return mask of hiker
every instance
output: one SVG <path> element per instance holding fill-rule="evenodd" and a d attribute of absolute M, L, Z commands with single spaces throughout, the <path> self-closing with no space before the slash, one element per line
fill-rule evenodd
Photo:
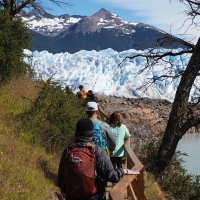
<path fill-rule="evenodd" d="M 86 113 L 89 119 L 90 118 L 92 120 L 94 127 L 94 131 L 95 133 L 92 139 L 92 142 L 97 145 L 104 149 L 107 153 L 109 156 L 114 151 L 116 144 L 114 135 L 113 135 L 109 126 L 106 122 L 103 122 L 97 118 L 98 114 L 98 104 L 95 102 L 88 102 L 86 105 Z"/>
<path fill-rule="evenodd" d="M 75 143 L 69 146 L 63 151 L 59 166 L 58 175 L 58 180 L 57 184 L 60 189 L 63 196 L 68 200 L 106 200 L 105 191 L 106 187 L 105 182 L 106 181 L 117 183 L 124 174 L 139 174 L 139 172 L 121 168 L 114 170 L 113 166 L 109 158 L 106 153 L 103 149 L 96 145 L 91 143 L 92 138 L 94 133 L 93 124 L 91 120 L 87 118 L 82 118 L 77 122 L 75 131 L 76 139 Z"/>
<path fill-rule="evenodd" d="M 98 103 L 99 101 L 97 97 L 92 90 L 90 90 L 87 92 L 87 96 L 91 102 L 92 101 L 93 101 Z"/>
<path fill-rule="evenodd" d="M 71 86 L 67 85 L 64 89 L 64 92 L 68 94 L 72 94 L 72 90 Z"/>
<path fill-rule="evenodd" d="M 122 160 L 124 156 L 124 140 L 130 140 L 130 135 L 129 131 L 126 126 L 127 125 L 122 124 L 122 116 L 120 112 L 116 111 L 112 113 L 108 120 L 107 120 L 111 128 L 111 130 L 113 134 L 115 137 L 116 141 L 116 145 L 115 149 L 113 153 L 113 155 L 111 155 L 110 159 L 113 165 L 114 169 L 118 168 L 122 168 Z"/>
<path fill-rule="evenodd" d="M 86 99 L 87 98 L 87 94 L 84 89 L 83 85 L 79 85 L 79 90 L 76 95 L 78 99 Z"/>

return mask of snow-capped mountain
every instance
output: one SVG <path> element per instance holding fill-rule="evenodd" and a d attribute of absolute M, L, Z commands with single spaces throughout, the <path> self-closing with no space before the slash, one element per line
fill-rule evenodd
<path fill-rule="evenodd" d="M 108 11 L 104 9 L 102 9 L 93 15 L 89 17 L 85 17 L 80 20 L 76 25 L 71 27 L 69 30 L 69 32 L 72 30 L 76 32 L 80 32 L 81 31 L 84 33 L 93 32 L 98 31 L 99 33 L 102 28 L 109 29 L 114 29 L 119 30 L 123 33 L 126 34 L 130 34 L 135 32 L 134 27 L 139 23 L 133 23 L 126 21 L 122 20 L 118 15 Z"/>
<path fill-rule="evenodd" d="M 39 17 L 35 15 L 33 14 L 35 13 L 29 13 L 29 15 L 25 16 L 24 15 L 21 17 L 23 22 L 25 22 L 30 29 L 41 34 L 48 36 L 55 36 L 64 31 L 70 32 L 73 30 L 76 32 L 82 31 L 84 33 L 88 32 L 100 31 L 101 28 L 110 29 L 114 29 L 122 31 L 125 34 L 130 34 L 136 32 L 136 30 L 135 29 L 138 23 L 130 22 L 126 21 L 122 19 L 116 14 L 108 11 L 102 8 L 98 12 L 91 16 L 87 17 L 88 16 L 73 15 L 71 16 L 67 14 L 58 16 L 52 16 L 48 15 L 44 17 Z M 149 28 L 157 30 L 163 33 L 165 32 L 149 25 L 145 24 L 142 25 L 146 27 L 144 28 Z M 139 25 L 142 26 L 141 22 Z"/>
<path fill-rule="evenodd" d="M 53 37 L 66 30 L 72 25 L 76 23 L 82 18 L 85 16 L 73 15 L 71 16 L 67 14 L 58 16 L 50 16 L 50 15 L 43 17 L 39 17 L 33 13 L 29 13 L 29 14 L 21 16 L 22 21 L 25 23 L 30 30 L 34 31 L 46 36 L 50 36 Z"/>
<path fill-rule="evenodd" d="M 72 16 L 68 15 L 56 16 L 45 16 L 44 18 L 38 17 L 31 13 L 27 17 L 23 15 L 22 18 L 29 28 L 31 32 L 34 36 L 32 40 L 33 48 L 35 50 L 41 51 L 46 50 L 49 52 L 54 53 L 66 52 L 74 53 L 83 49 L 88 50 L 94 50 L 98 51 L 103 50 L 109 48 L 120 52 L 125 50 L 132 49 L 143 50 L 154 46 L 159 45 L 157 39 L 162 38 L 169 36 L 168 34 L 161 30 L 149 25 L 141 23 L 129 22 L 122 19 L 117 15 L 104 9 L 100 9 L 99 11 L 91 16 Z M 181 47 L 179 43 L 172 46 L 169 45 L 165 48 L 176 48 Z"/>
<path fill-rule="evenodd" d="M 40 52 L 36 51 L 32 54 L 29 50 L 25 52 L 33 55 L 33 59 L 30 61 L 26 60 L 27 63 L 31 63 L 34 70 L 38 76 L 40 75 L 45 80 L 53 76 L 53 80 L 59 81 L 63 88 L 67 85 L 71 85 L 75 93 L 77 91 L 80 84 L 84 85 L 86 90 L 93 90 L 95 93 L 121 97 L 127 97 L 131 98 L 144 97 L 166 99 L 170 101 L 173 101 L 177 87 L 179 83 L 180 79 L 173 80 L 171 77 L 162 81 L 155 81 L 151 86 L 140 88 L 147 84 L 149 80 L 154 79 L 152 78 L 166 74 L 171 75 L 175 75 L 186 68 L 191 55 L 181 55 L 174 57 L 169 56 L 165 58 L 168 61 L 172 62 L 173 68 L 169 71 L 164 62 L 150 70 L 146 70 L 141 74 L 137 73 L 141 68 L 145 62 L 145 58 L 136 58 L 130 61 L 126 61 L 121 64 L 121 66 L 117 65 L 127 56 L 128 56 L 143 52 L 134 49 L 118 52 L 111 49 L 107 49 L 98 52 L 94 50 L 90 51 L 82 50 L 73 54 L 66 52 L 65 53 L 53 54 L 46 51 Z M 194 88 L 191 92 L 191 96 L 195 97 L 200 95 L 199 90 Z M 195 83 L 198 87 L 200 85 L 200 81 L 198 78 Z"/>

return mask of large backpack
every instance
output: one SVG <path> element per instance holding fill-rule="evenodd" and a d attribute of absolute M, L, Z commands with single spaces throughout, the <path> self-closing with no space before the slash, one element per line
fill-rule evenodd
<path fill-rule="evenodd" d="M 107 139 L 105 134 L 101 128 L 100 126 L 103 122 L 102 121 L 98 121 L 95 125 L 94 123 L 94 134 L 92 139 L 92 143 L 93 143 L 102 148 L 106 150 L 107 148 Z"/>
<path fill-rule="evenodd" d="M 95 164 L 96 164 L 94 148 L 95 145 L 91 143 L 88 143 L 85 147 L 81 147 L 74 144 L 69 147 L 65 157 L 64 166 L 65 180 L 66 190 L 68 194 L 75 198 L 80 198 L 89 197 L 96 193 L 97 192 L 95 184 Z"/>

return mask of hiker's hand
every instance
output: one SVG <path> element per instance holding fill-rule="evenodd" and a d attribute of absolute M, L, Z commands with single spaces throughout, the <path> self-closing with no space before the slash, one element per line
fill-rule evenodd
<path fill-rule="evenodd" d="M 125 175 L 126 174 L 140 174 L 140 172 L 139 171 L 135 171 L 127 169 L 123 169 Z"/>

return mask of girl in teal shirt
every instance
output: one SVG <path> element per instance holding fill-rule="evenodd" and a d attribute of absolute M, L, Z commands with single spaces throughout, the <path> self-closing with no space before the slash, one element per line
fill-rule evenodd
<path fill-rule="evenodd" d="M 123 124 L 122 123 L 122 116 L 119 111 L 114 111 L 116 112 L 113 112 L 111 116 L 110 116 L 108 121 L 112 132 L 115 137 L 116 141 L 116 146 L 112 156 L 110 158 L 113 165 L 115 169 L 118 168 L 122 168 L 122 159 L 124 155 L 124 140 L 130 140 L 130 135 L 129 131 L 125 125 Z"/>

